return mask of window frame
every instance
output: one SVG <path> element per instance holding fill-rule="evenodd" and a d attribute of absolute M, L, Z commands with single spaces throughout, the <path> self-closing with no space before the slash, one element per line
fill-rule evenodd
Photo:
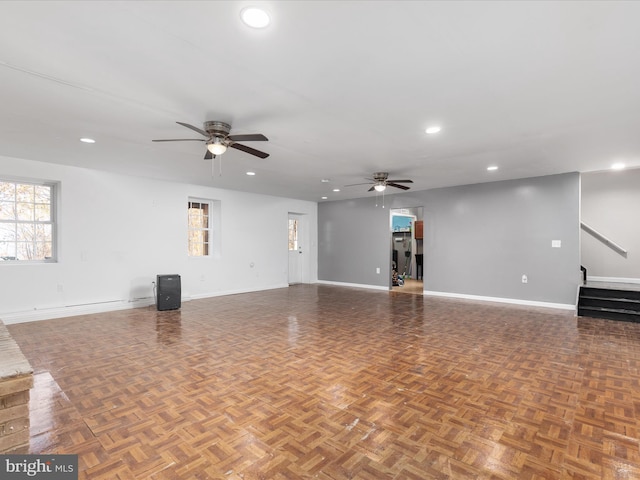
<path fill-rule="evenodd" d="M 298 224 L 299 220 L 295 218 L 288 218 L 288 251 L 298 251 L 299 247 Z"/>
<path fill-rule="evenodd" d="M 59 259 L 59 254 L 58 250 L 59 242 L 58 238 L 59 224 L 58 220 L 59 216 L 59 206 L 60 182 L 28 178 L 20 178 L 4 176 L 0 176 L 0 183 L 5 183 L 12 184 L 17 188 L 18 185 L 43 186 L 49 188 L 49 220 L 45 221 L 33 219 L 31 220 L 18 220 L 17 216 L 13 219 L 0 219 L 0 224 L 32 225 L 35 231 L 37 226 L 46 225 L 50 225 L 51 231 L 51 251 L 49 257 L 30 259 L 25 259 L 15 258 L 7 260 L 0 258 L 0 265 L 17 265 L 58 263 Z M 15 243 L 15 252 L 17 258 L 19 240 L 16 235 L 16 239 L 10 243 Z M 34 197 L 32 205 L 35 213 L 38 203 Z M 25 202 L 18 202 L 17 196 L 13 203 L 27 203 Z M 33 241 L 36 244 L 35 240 L 39 237 L 35 237 Z"/>
<path fill-rule="evenodd" d="M 213 256 L 213 236 L 214 235 L 212 218 L 213 208 L 213 201 L 211 200 L 193 197 L 189 197 L 187 201 L 187 256 L 190 258 L 208 258 Z M 207 226 L 205 227 L 191 225 L 191 209 L 196 208 L 200 209 L 200 207 L 193 207 L 192 204 L 205 205 L 207 206 L 205 214 L 207 218 Z M 192 235 L 196 232 L 204 232 L 204 237 L 198 246 L 203 248 L 204 253 L 200 254 L 196 254 L 192 253 Z"/>

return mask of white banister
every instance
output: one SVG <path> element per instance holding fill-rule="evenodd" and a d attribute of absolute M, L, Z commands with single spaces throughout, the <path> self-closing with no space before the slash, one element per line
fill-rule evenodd
<path fill-rule="evenodd" d="M 596 230 L 589 226 L 583 222 L 581 222 L 581 229 L 588 233 L 621 255 L 625 257 L 627 256 L 627 251 L 622 247 L 611 240 Z"/>

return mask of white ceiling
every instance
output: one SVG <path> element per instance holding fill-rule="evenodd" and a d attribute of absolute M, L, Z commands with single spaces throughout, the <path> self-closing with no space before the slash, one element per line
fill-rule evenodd
<path fill-rule="evenodd" d="M 107 1 L 1 1 L 0 6 L 0 155 L 94 168 L 116 172 L 317 201 L 325 194 L 330 200 L 368 196 L 367 186 L 345 187 L 379 171 L 390 171 L 390 177 L 414 179 L 413 190 L 567 172 L 605 170 L 616 160 L 640 168 L 640 2 L 431 2 L 409 1 L 196 1 Z M 203 159 L 206 146 L 197 142 L 151 143 L 152 138 L 198 138 L 198 134 L 174 123 L 179 120 L 200 127 L 206 119 L 232 123 L 232 133 L 264 133 L 271 141 L 246 144 L 271 154 L 265 160 L 231 149 L 222 156 L 222 175 Z M 260 5 L 270 13 L 273 23 L 264 31 L 245 27 L 238 15 L 246 5 Z M 429 136 L 423 131 L 433 123 L 443 126 L 440 134 Z M 94 145 L 79 143 L 80 136 L 97 139 Z M 488 165 L 499 165 L 499 171 L 487 172 Z"/>

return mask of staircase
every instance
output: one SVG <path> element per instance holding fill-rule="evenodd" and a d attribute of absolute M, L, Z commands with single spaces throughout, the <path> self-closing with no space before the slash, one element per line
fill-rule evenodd
<path fill-rule="evenodd" d="M 629 286 L 623 285 L 619 286 L 605 286 L 586 285 L 580 287 L 578 306 L 578 316 L 592 317 L 606 319 L 634 322 L 640 322 L 640 288 L 633 288 L 636 286 Z"/>

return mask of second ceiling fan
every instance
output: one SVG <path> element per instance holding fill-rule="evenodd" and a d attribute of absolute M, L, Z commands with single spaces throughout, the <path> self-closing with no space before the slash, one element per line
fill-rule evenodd
<path fill-rule="evenodd" d="M 189 141 L 199 141 L 206 142 L 207 148 L 204 159 L 211 159 L 222 154 L 230 147 L 261 158 L 267 158 L 269 154 L 236 142 L 253 141 L 268 141 L 267 137 L 262 134 L 246 134 L 230 135 L 231 125 L 227 123 L 219 121 L 208 121 L 203 124 L 203 129 L 181 122 L 176 123 L 199 133 L 206 138 L 200 139 L 195 138 L 185 139 L 160 139 L 151 141 L 158 142 Z"/>
<path fill-rule="evenodd" d="M 397 180 L 392 180 L 388 179 L 388 172 L 376 172 L 373 174 L 373 178 L 365 178 L 370 182 L 364 183 L 347 185 L 347 186 L 366 185 L 372 185 L 368 190 L 369 192 L 374 190 L 380 192 L 384 191 L 387 186 L 398 188 L 402 190 L 408 190 L 411 188 L 409 186 L 401 185 L 403 183 L 413 183 L 413 181 L 409 179 Z"/>

